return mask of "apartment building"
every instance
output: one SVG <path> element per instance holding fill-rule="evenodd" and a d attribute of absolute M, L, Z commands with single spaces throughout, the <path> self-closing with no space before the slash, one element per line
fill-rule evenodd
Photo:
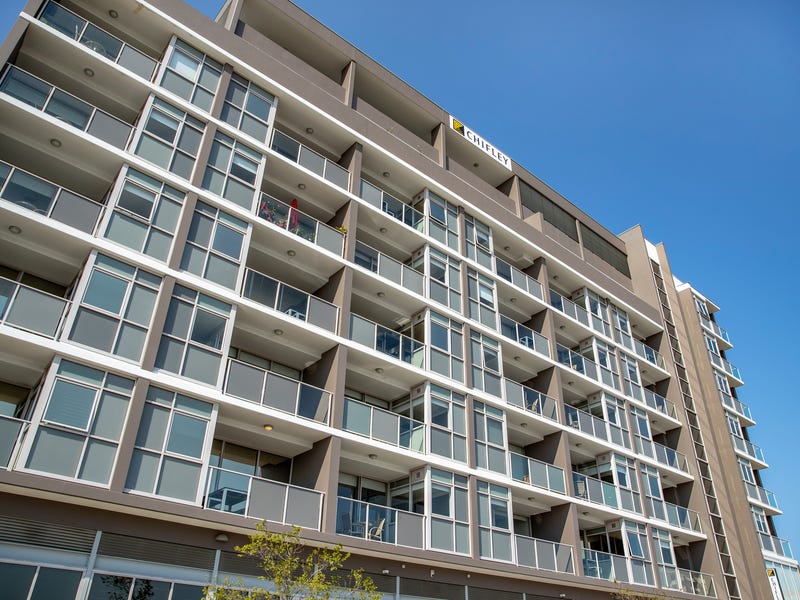
<path fill-rule="evenodd" d="M 732 339 L 716 320 L 717 305 L 672 275 L 664 247 L 650 244 L 638 226 L 617 237 L 485 139 L 286 0 L 229 0 L 214 23 L 178 0 L 30 0 L 3 44 L 0 109 L 0 578 L 6 598 L 187 599 L 201 598 L 203 586 L 232 577 L 253 583 L 256 570 L 233 550 L 262 518 L 277 530 L 297 525 L 308 544 L 341 543 L 372 576 L 386 599 L 504 600 L 603 599 L 622 589 L 671 598 L 800 599 L 798 565 L 771 519 L 781 513 L 773 494 L 760 485 L 765 455 L 748 437 L 754 419 L 738 392 L 743 378 L 726 357 Z"/>

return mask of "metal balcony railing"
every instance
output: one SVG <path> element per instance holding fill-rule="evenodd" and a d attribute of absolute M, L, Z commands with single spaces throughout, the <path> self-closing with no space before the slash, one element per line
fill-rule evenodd
<path fill-rule="evenodd" d="M 754 501 L 770 506 L 776 510 L 780 510 L 775 494 L 771 491 L 752 483 L 746 481 L 744 482 L 746 489 L 748 498 Z"/>
<path fill-rule="evenodd" d="M 701 529 L 699 515 L 696 511 L 691 510 L 657 498 L 647 497 L 648 513 L 651 518 L 666 522 L 676 527 L 700 533 Z"/>
<path fill-rule="evenodd" d="M 331 303 L 248 268 L 242 287 L 241 295 L 257 303 L 300 320 L 317 326 L 335 333 L 338 319 L 338 307 Z"/>
<path fill-rule="evenodd" d="M 542 335 L 506 316 L 500 314 L 500 324 L 501 334 L 505 337 L 514 341 L 538 353 L 550 358 L 550 346 L 548 338 Z"/>
<path fill-rule="evenodd" d="M 763 451 L 759 446 L 743 438 L 731 433 L 731 437 L 735 448 L 749 457 L 754 459 L 762 463 L 766 464 L 766 462 Z"/>
<path fill-rule="evenodd" d="M 636 583 L 646 585 L 652 585 L 651 562 L 638 559 L 634 559 L 625 556 L 587 549 L 583 549 L 583 570 L 585 576 L 594 578 L 623 583 Z"/>
<path fill-rule="evenodd" d="M 557 343 L 557 359 L 560 363 L 585 376 L 595 381 L 603 383 L 617 390 L 621 390 L 620 380 L 619 375 L 576 352 Z"/>
<path fill-rule="evenodd" d="M 296 207 L 288 205 L 266 194 L 262 194 L 257 214 L 261 218 L 277 227 L 313 243 L 339 256 L 343 256 L 344 241 L 345 237 L 343 232 L 331 227 L 312 217 L 300 211 Z"/>
<path fill-rule="evenodd" d="M 362 179 L 359 192 L 359 196 L 364 200 L 377 208 L 391 217 L 421 232 L 425 230 L 425 219 L 424 214 L 418 211 L 406 203 L 392 196 L 383 190 Z"/>
<path fill-rule="evenodd" d="M 319 530 L 321 522 L 321 514 L 324 494 L 318 491 L 215 467 L 210 466 L 204 502 L 204 508 L 242 515 L 248 517 Z"/>
<path fill-rule="evenodd" d="M 753 418 L 750 410 L 748 406 L 730 395 L 720 390 L 720 397 L 723 405 L 727 408 L 747 418 L 748 420 L 753 421 Z"/>
<path fill-rule="evenodd" d="M 425 279 L 423 274 L 359 241 L 356 241 L 355 263 L 378 275 L 387 279 L 400 286 L 420 295 L 424 295 L 425 289 L 424 283 Z"/>
<path fill-rule="evenodd" d="M 500 277 L 516 287 L 537 298 L 543 301 L 543 287 L 540 282 L 498 257 L 494 257 L 494 271 Z"/>
<path fill-rule="evenodd" d="M 711 362 L 717 367 L 723 370 L 728 374 L 740 381 L 743 381 L 740 370 L 725 359 L 710 350 L 708 352 Z"/>
<path fill-rule="evenodd" d="M 529 387 L 525 386 L 507 378 L 503 378 L 505 395 L 505 399 L 508 404 L 522 408 L 527 411 L 554 421 L 558 421 L 557 404 L 556 400 Z"/>
<path fill-rule="evenodd" d="M 8 65 L 0 81 L 0 92 L 27 104 L 67 124 L 91 135 L 119 149 L 125 149 L 133 129 L 131 125 L 13 65 Z"/>
<path fill-rule="evenodd" d="M 562 494 L 566 494 L 564 470 L 554 465 L 512 452 L 508 452 L 508 466 L 511 476 L 514 480 Z"/>
<path fill-rule="evenodd" d="M 659 579 L 662 588 L 681 591 L 687 593 L 702 596 L 716 598 L 716 592 L 712 575 L 696 571 L 680 568 L 673 565 L 658 564 Z"/>
<path fill-rule="evenodd" d="M 425 369 L 425 345 L 407 336 L 373 322 L 357 315 L 351 313 L 350 320 L 350 340 L 368 347 L 386 355 L 410 364 L 421 369 Z"/>
<path fill-rule="evenodd" d="M 71 11 L 50 0 L 44 7 L 38 16 L 39 20 L 70 38 L 77 41 L 94 52 L 130 71 L 146 80 L 150 81 L 156 69 L 158 62 L 145 54 Z"/>
<path fill-rule="evenodd" d="M 272 150 L 325 179 L 335 185 L 345 190 L 349 190 L 350 175 L 349 171 L 299 142 L 286 134 L 276 129 L 274 132 L 271 146 Z"/>
<path fill-rule="evenodd" d="M 322 423 L 328 423 L 331 400 L 331 394 L 324 390 L 289 378 L 239 360 L 229 358 L 223 390 L 225 394 L 294 415 Z"/>
<path fill-rule="evenodd" d="M 708 330 L 715 334 L 720 338 L 732 345 L 731 339 L 728 332 L 724 328 L 720 327 L 717 323 L 706 317 L 702 314 L 698 312 L 698 315 L 700 319 L 701 325 Z"/>
<path fill-rule="evenodd" d="M 0 277 L 0 324 L 35 333 L 52 339 L 59 335 L 69 303 L 66 299 L 56 296 L 35 288 L 27 286 L 11 280 Z"/>
<path fill-rule="evenodd" d="M 778 537 L 763 533 L 759 533 L 760 545 L 763 550 L 785 557 L 793 559 L 794 557 L 789 541 Z"/>
<path fill-rule="evenodd" d="M 688 463 L 685 455 L 675 450 L 652 440 L 635 435 L 636 448 L 639 453 L 657 461 L 660 464 L 674 468 L 688 474 Z"/>
<path fill-rule="evenodd" d="M 425 517 L 419 514 L 339 496 L 337 500 L 336 533 L 383 543 L 416 548 L 425 548 Z"/>
<path fill-rule="evenodd" d="M 573 546 L 516 534 L 515 538 L 516 554 L 516 565 L 544 570 L 574 574 Z"/>
<path fill-rule="evenodd" d="M 343 429 L 372 439 L 424 454 L 426 450 L 426 427 L 425 423 L 349 398 L 345 398 Z"/>

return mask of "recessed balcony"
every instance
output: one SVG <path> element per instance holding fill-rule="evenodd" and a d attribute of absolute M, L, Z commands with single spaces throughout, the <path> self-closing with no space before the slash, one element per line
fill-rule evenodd
<path fill-rule="evenodd" d="M 64 318 L 70 303 L 67 299 L 46 292 L 5 278 L 0 277 L 0 325 L 6 326 L 36 334 L 47 338 L 54 339 L 59 335 L 64 322 Z"/>
<path fill-rule="evenodd" d="M 296 200 L 289 204 L 266 194 L 262 193 L 257 214 L 262 220 L 276 228 L 305 240 L 336 255 L 341 257 L 343 253 L 345 235 L 343 231 L 334 228 L 299 210 Z"/>
<path fill-rule="evenodd" d="M 748 499 L 763 506 L 766 512 L 771 515 L 782 514 L 777 502 L 775 494 L 771 491 L 765 489 L 753 483 L 744 481 Z"/>
<path fill-rule="evenodd" d="M 338 497 L 337 502 L 336 529 L 337 534 L 359 538 L 369 541 L 421 549 L 425 547 L 425 515 L 343 497 Z"/>
<path fill-rule="evenodd" d="M 689 531 L 697 533 L 702 532 L 698 513 L 685 507 L 679 506 L 666 501 L 650 497 L 648 497 L 646 502 L 648 509 L 648 514 L 651 518 L 668 523 L 673 526 Z"/>
<path fill-rule="evenodd" d="M 508 452 L 508 471 L 514 480 L 536 488 L 540 488 L 561 494 L 566 494 L 566 487 L 563 469 L 551 464 L 513 452 Z"/>
<path fill-rule="evenodd" d="M 345 398 L 343 429 L 362 436 L 403 449 L 426 454 L 426 424 L 404 416 L 351 398 Z"/>
<path fill-rule="evenodd" d="M 667 565 L 659 564 L 657 567 L 662 588 L 673 590 L 681 591 L 685 593 L 714 598 L 717 598 L 713 577 L 709 574 L 677 567 L 673 565 Z"/>
<path fill-rule="evenodd" d="M 574 574 L 574 550 L 572 546 L 541 539 L 515 534 L 515 563 L 520 566 L 568 574 Z"/>
<path fill-rule="evenodd" d="M 290 161 L 328 181 L 334 185 L 344 190 L 349 190 L 350 173 L 344 168 L 281 131 L 274 129 L 271 149 Z"/>

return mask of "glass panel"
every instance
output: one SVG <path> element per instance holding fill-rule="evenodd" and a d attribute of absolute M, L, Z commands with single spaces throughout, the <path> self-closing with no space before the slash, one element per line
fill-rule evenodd
<path fill-rule="evenodd" d="M 88 426 L 94 404 L 95 390 L 69 382 L 58 379 L 55 384 L 44 416 L 45 420 L 85 430 Z"/>
<path fill-rule="evenodd" d="M 36 571 L 36 567 L 27 565 L 21 565 L 6 563 L 0 563 L 0 579 L 3 583 L 3 597 L 9 600 L 27 600 L 30 586 Z"/>
<path fill-rule="evenodd" d="M 200 472 L 200 465 L 187 462 L 169 457 L 164 457 L 164 460 L 158 486 L 156 493 L 160 495 L 191 501 L 195 500 Z"/>
<path fill-rule="evenodd" d="M 92 439 L 89 439 L 82 466 L 79 473 L 79 478 L 103 484 L 108 483 L 116 453 L 117 445 Z"/>
<path fill-rule="evenodd" d="M 81 572 L 44 567 L 40 567 L 39 572 L 36 578 L 36 582 L 30 600 L 52 600 L 56 598 L 72 598 L 76 595 L 78 586 L 81 579 Z M 0 579 L 3 583 L 5 592 L 10 581 L 6 579 L 0 573 Z"/>
<path fill-rule="evenodd" d="M 68 477 L 74 477 L 77 469 L 77 464 L 83 447 L 84 437 L 43 427 L 38 430 L 28 461 L 27 468 L 47 472 Z"/>
<path fill-rule="evenodd" d="M 206 421 L 187 416 L 182 414 L 176 413 L 174 415 L 167 445 L 168 451 L 196 458 L 200 458 L 206 431 Z"/>

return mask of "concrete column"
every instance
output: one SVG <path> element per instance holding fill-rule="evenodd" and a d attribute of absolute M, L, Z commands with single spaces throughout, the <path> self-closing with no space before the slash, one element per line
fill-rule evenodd
<path fill-rule="evenodd" d="M 344 91 L 344 103 L 349 107 L 354 108 L 356 95 L 355 90 L 356 73 L 357 63 L 354 61 L 350 61 L 344 68 L 342 71 L 340 84 Z"/>
<path fill-rule="evenodd" d="M 341 156 L 337 164 L 347 169 L 350 174 L 350 192 L 358 197 L 360 190 L 360 184 L 362 167 L 363 147 L 361 144 L 356 142 L 347 149 Z"/>
<path fill-rule="evenodd" d="M 443 123 L 439 123 L 431 132 L 431 144 L 438 153 L 438 163 L 442 168 L 446 168 L 447 157 L 446 146 L 446 136 L 447 126 Z"/>
<path fill-rule="evenodd" d="M 128 415 L 117 452 L 117 458 L 110 485 L 111 490 L 121 492 L 124 488 L 140 423 L 148 387 L 148 381 L 141 379 L 135 381 L 129 407 Z"/>

